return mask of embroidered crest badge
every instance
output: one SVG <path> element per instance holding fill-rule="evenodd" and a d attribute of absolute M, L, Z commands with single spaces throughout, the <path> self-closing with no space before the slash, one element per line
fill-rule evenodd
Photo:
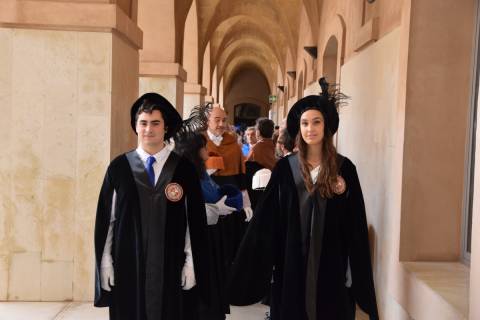
<path fill-rule="evenodd" d="M 168 200 L 175 202 L 179 201 L 182 198 L 183 194 L 183 188 L 177 183 L 170 183 L 166 186 L 165 190 L 165 194 Z"/>
<path fill-rule="evenodd" d="M 334 186 L 334 192 L 338 195 L 340 195 L 344 193 L 346 189 L 346 183 L 344 179 L 339 175 L 337 175 L 337 181 Z"/>

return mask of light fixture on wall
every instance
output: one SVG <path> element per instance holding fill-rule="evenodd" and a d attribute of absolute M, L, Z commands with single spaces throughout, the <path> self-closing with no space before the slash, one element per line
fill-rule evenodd
<path fill-rule="evenodd" d="M 317 53 L 318 55 L 317 48 L 316 46 L 315 46 L 305 46 L 304 49 L 313 59 L 317 59 Z"/>
<path fill-rule="evenodd" d="M 296 71 L 287 71 L 287 75 L 291 77 L 291 78 L 295 80 L 296 78 Z"/>
<path fill-rule="evenodd" d="M 285 88 L 285 86 L 281 85 L 277 85 L 277 87 L 280 91 L 284 92 Z"/>

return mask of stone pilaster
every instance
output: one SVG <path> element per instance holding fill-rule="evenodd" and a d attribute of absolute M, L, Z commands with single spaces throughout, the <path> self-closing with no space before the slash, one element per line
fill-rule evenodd
<path fill-rule="evenodd" d="M 0 300 L 29 300 L 38 301 L 91 300 L 93 296 L 94 263 L 93 234 L 96 205 L 101 184 L 107 166 L 113 156 L 134 146 L 136 140 L 129 126 L 129 107 L 138 94 L 138 51 L 142 44 L 142 32 L 131 19 L 117 5 L 108 3 L 17 0 L 0 0 L 0 135 L 0 178 L 2 182 L 0 189 Z"/>

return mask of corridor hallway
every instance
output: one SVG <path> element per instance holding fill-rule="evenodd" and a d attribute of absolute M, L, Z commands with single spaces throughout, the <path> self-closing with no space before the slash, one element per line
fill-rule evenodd
<path fill-rule="evenodd" d="M 102 308 L 94 308 L 91 303 L 68 303 L 54 302 L 48 303 L 30 302 L 16 302 L 0 303 L 0 319 L 5 320 L 108 320 L 108 309 Z M 231 315 L 227 316 L 227 320 L 263 320 L 268 309 L 263 305 L 255 305 L 247 307 L 232 307 Z"/>
<path fill-rule="evenodd" d="M 281 127 L 289 110 L 299 98 L 320 92 L 318 79 L 324 76 L 350 98 L 339 110 L 340 125 L 334 141 L 339 152 L 349 158 L 356 166 L 365 202 L 377 302 L 381 320 L 480 320 L 480 139 L 478 103 L 479 81 L 479 0 L 27 0 L 0 0 L 0 238 L 0 320 L 28 319 L 76 319 L 104 317 L 106 310 L 92 308 L 94 269 L 93 237 L 98 196 L 107 166 L 114 157 L 135 147 L 138 139 L 130 128 L 129 107 L 143 93 L 153 91 L 165 96 L 185 118 L 196 104 L 211 102 L 227 111 L 229 124 L 244 128 L 260 117 L 268 117 Z M 264 319 L 265 308 L 256 305 L 242 309 L 234 308 L 233 319 Z"/>

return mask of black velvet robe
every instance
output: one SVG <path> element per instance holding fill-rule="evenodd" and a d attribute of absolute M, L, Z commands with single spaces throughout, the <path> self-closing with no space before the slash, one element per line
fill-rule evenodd
<path fill-rule="evenodd" d="M 97 210 L 95 230 L 95 254 L 96 262 L 95 285 L 95 298 L 94 305 L 98 307 L 110 306 L 110 318 L 117 320 L 143 320 L 152 318 L 162 320 L 184 320 L 197 319 L 198 299 L 202 297 L 204 304 L 209 305 L 211 295 L 209 292 L 207 230 L 205 207 L 200 185 L 195 169 L 191 163 L 172 152 L 166 162 L 159 179 L 158 188 L 163 175 L 170 170 L 171 178 L 164 182 L 163 187 L 171 182 L 178 183 L 183 189 L 183 195 L 180 201 L 173 202 L 165 198 L 162 211 L 156 218 L 155 223 L 148 226 L 155 232 L 148 234 L 156 240 L 148 243 L 148 252 L 144 247 L 146 223 L 142 219 L 139 191 L 126 154 L 117 157 L 109 166 L 101 189 Z M 115 277 L 115 285 L 110 293 L 100 287 L 100 265 L 109 226 L 113 191 L 117 193 L 112 251 Z M 184 248 L 187 219 L 189 228 L 196 281 L 196 286 L 187 292 L 181 289 L 181 273 L 185 260 Z M 149 259 L 149 263 L 154 265 L 155 273 L 153 277 L 151 272 L 146 273 L 146 251 L 150 254 L 155 251 L 164 253 L 155 255 L 154 259 Z M 151 193 L 156 192 L 162 196 L 165 192 L 164 188 L 155 190 Z M 147 173 L 140 173 L 141 179 L 148 182 Z M 147 313 L 146 306 L 148 300 L 152 306 Z"/>
<path fill-rule="evenodd" d="M 370 315 L 370 319 L 378 319 L 378 315 L 370 257 L 366 216 L 362 192 L 355 167 L 351 161 L 344 157 L 339 172 L 346 182 L 346 192 L 325 201 L 322 243 L 319 259 L 315 297 L 307 297 L 306 270 L 306 257 L 303 250 L 300 204 L 294 177 L 288 157 L 280 160 L 274 169 L 263 199 L 258 205 L 239 249 L 231 270 L 229 285 L 230 302 L 234 305 L 248 305 L 260 301 L 267 292 L 273 275 L 271 313 L 271 320 L 353 320 L 355 316 L 355 303 Z M 308 319 L 306 308 L 308 298 L 313 299 L 316 310 L 316 319 Z M 346 274 L 349 263 L 351 268 L 352 283 L 349 289 L 346 285 Z"/>

